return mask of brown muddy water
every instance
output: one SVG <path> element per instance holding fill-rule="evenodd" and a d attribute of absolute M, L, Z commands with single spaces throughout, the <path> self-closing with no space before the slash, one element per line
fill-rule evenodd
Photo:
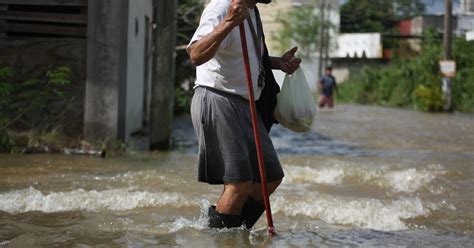
<path fill-rule="evenodd" d="M 177 147 L 174 151 L 165 153 L 133 153 L 123 157 L 106 159 L 63 155 L 0 155 L 0 247 L 48 247 L 52 246 L 81 247 L 97 246 L 104 247 L 301 247 L 347 246 L 432 247 L 474 247 L 474 119 L 472 115 L 450 114 L 427 114 L 405 110 L 375 107 L 344 105 L 331 112 L 318 113 L 313 133 L 297 134 L 276 126 L 271 134 L 286 173 L 283 185 L 271 198 L 277 237 L 269 238 L 266 234 L 265 219 L 261 218 L 254 229 L 249 231 L 243 229 L 213 230 L 206 228 L 206 208 L 215 202 L 222 188 L 196 182 L 196 143 L 189 118 L 181 117 L 175 123 L 174 136 Z"/>

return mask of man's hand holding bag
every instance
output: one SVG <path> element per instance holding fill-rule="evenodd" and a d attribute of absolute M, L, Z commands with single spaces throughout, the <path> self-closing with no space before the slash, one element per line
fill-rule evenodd
<path fill-rule="evenodd" d="M 301 68 L 299 68 L 296 72 L 291 75 L 286 74 L 281 91 L 277 96 L 277 105 L 274 112 L 275 119 L 285 127 L 296 132 L 305 132 L 310 130 L 316 114 L 317 110 L 313 97 L 305 76 Z"/>

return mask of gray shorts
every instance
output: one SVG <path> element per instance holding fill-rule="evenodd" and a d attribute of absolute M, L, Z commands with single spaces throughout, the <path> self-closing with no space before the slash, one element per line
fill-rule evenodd
<path fill-rule="evenodd" d="M 197 87 L 192 100 L 191 108 L 191 112 L 193 124 L 199 143 L 198 166 L 198 180 L 202 182 L 206 182 L 210 184 L 222 184 L 225 182 L 244 182 L 249 181 L 260 182 L 260 175 L 259 171 L 249 105 L 247 100 L 237 95 L 234 95 L 210 88 L 202 87 Z M 259 130 L 265 164 L 267 179 L 269 183 L 283 178 L 284 174 L 271 140 L 260 118 L 259 119 Z"/>

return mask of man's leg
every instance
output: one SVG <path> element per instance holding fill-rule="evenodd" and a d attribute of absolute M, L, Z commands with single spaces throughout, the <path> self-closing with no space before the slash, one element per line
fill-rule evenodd
<path fill-rule="evenodd" d="M 242 220 L 245 224 L 248 229 L 252 228 L 258 220 L 265 210 L 262 190 L 261 189 L 261 184 L 258 183 L 253 185 L 253 189 L 251 193 L 243 205 L 242 210 Z M 268 194 L 272 194 L 280 184 L 282 180 L 279 180 L 268 183 Z"/>
<path fill-rule="evenodd" d="M 253 187 L 252 192 L 248 195 L 251 197 L 255 200 L 263 204 L 263 194 L 261 188 L 261 184 L 259 183 L 257 183 L 253 185 Z M 279 180 L 271 182 L 268 183 L 268 192 L 270 196 L 277 188 L 281 183 L 282 181 L 282 179 Z"/>
<path fill-rule="evenodd" d="M 252 180 L 247 182 L 237 183 L 224 183 L 224 190 L 221 196 L 216 205 L 216 210 L 220 213 L 230 214 L 235 215 L 239 215 L 243 204 L 246 200 L 248 196 L 253 190 L 253 184 Z"/>
<path fill-rule="evenodd" d="M 331 97 L 327 97 L 327 103 L 328 107 L 332 109 L 334 107 L 334 103 L 333 96 L 329 96 Z"/>
<path fill-rule="evenodd" d="M 326 104 L 326 98 L 322 93 L 319 98 L 318 103 L 319 108 L 324 108 L 324 107 Z"/>
<path fill-rule="evenodd" d="M 250 180 L 249 182 L 237 183 L 224 183 L 224 190 L 219 199 L 216 206 L 211 206 L 208 211 L 209 217 L 209 227 L 218 228 L 229 228 L 238 227 L 242 225 L 241 213 L 241 209 L 249 194 L 252 190 L 253 183 Z"/>

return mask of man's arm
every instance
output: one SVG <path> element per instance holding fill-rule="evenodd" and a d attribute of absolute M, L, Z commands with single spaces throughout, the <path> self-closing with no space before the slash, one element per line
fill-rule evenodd
<path fill-rule="evenodd" d="M 232 30 L 235 27 L 239 25 L 246 19 L 249 14 L 246 5 L 243 0 L 233 0 L 228 9 L 227 14 L 224 20 L 219 24 L 215 27 L 213 31 L 201 39 L 193 43 L 188 49 L 191 61 L 193 65 L 197 66 L 207 62 L 215 55 L 221 43 Z"/>
<path fill-rule="evenodd" d="M 301 62 L 301 59 L 295 57 L 295 54 L 298 48 L 294 47 L 288 51 L 281 57 L 270 57 L 271 68 L 273 69 L 277 69 L 281 70 L 286 73 L 291 74 L 295 72 L 299 67 Z"/>

